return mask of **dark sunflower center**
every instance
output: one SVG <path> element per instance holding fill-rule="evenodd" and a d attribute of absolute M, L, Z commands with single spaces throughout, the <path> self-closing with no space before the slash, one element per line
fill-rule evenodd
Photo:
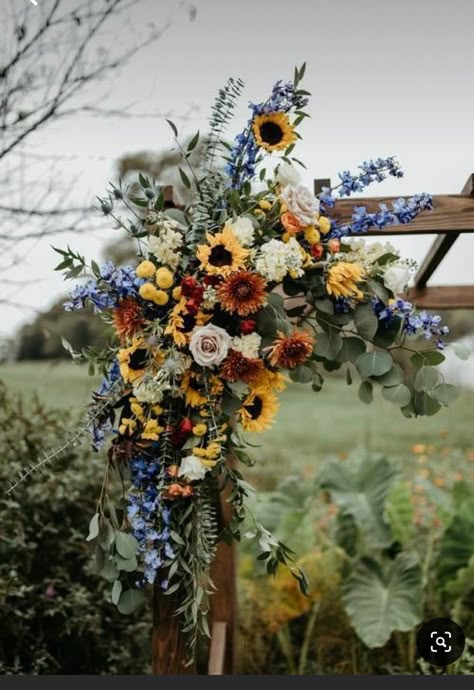
<path fill-rule="evenodd" d="M 188 314 L 182 316 L 183 322 L 183 326 L 182 331 L 187 332 L 192 331 L 196 324 L 196 318 L 194 315 Z"/>
<path fill-rule="evenodd" d="M 260 416 L 263 407 L 263 403 L 260 397 L 256 396 L 251 404 L 246 405 L 245 407 L 247 411 L 252 419 L 256 419 Z"/>
<path fill-rule="evenodd" d="M 270 145 L 274 145 L 278 144 L 282 141 L 283 137 L 283 132 L 281 128 L 277 123 L 273 122 L 266 122 L 261 125 L 260 130 L 260 135 L 262 140 L 266 143 Z"/>
<path fill-rule="evenodd" d="M 135 370 L 139 370 L 144 369 L 147 363 L 147 349 L 136 349 L 131 355 L 129 359 L 129 368 Z"/>
<path fill-rule="evenodd" d="M 252 296 L 252 285 L 247 281 L 241 281 L 235 283 L 233 290 L 236 297 L 240 299 L 247 299 Z"/>
<path fill-rule="evenodd" d="M 209 262 L 211 265 L 218 267 L 224 266 L 232 264 L 232 253 L 228 250 L 222 245 L 218 245 L 213 247 L 210 253 Z"/>

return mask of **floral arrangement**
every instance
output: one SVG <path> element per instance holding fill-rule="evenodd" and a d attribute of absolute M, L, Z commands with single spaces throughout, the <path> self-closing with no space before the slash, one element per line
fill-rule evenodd
<path fill-rule="evenodd" d="M 394 157 L 362 163 L 357 173 L 341 172 L 338 185 L 316 196 L 301 183 L 300 161 L 293 156 L 309 95 L 300 85 L 305 67 L 296 70 L 293 82 L 276 82 L 267 101 L 250 105 L 250 118 L 243 132 L 230 144 L 223 136 L 244 84 L 232 78 L 220 92 L 212 110 L 208 135 L 200 139 L 199 133 L 182 146 L 175 125 L 170 122 L 183 161 L 178 174 L 194 200 L 184 208 L 169 208 L 162 187 L 142 174 L 132 187 L 112 186 L 100 203 L 102 212 L 137 242 L 137 265 L 118 268 L 109 262 L 101 267 L 70 250 L 58 250 L 66 277 L 90 276 L 74 289 L 64 308 L 77 311 L 90 304 L 110 325 L 114 336 L 107 351 L 84 353 L 106 376 L 90 407 L 88 422 L 95 451 L 111 438 L 103 485 L 87 539 L 95 544 L 99 570 L 113 584 L 112 599 L 124 614 L 144 601 L 143 588 L 148 582 L 173 597 L 191 648 L 198 632 L 208 633 L 206 617 L 212 586 L 208 574 L 219 538 L 257 539 L 262 562 L 270 574 L 280 565 L 288 566 L 304 591 L 305 575 L 293 564 L 289 547 L 276 541 L 248 510 L 245 503 L 251 489 L 234 463 L 252 464 L 245 433 L 266 431 L 276 419 L 279 394 L 291 380 L 322 389 L 324 371 L 346 368 L 348 384 L 356 374 L 361 378 L 359 393 L 363 402 L 371 402 L 375 386 L 407 416 L 432 414 L 454 398 L 454 388 L 444 383 L 435 366 L 443 360 L 443 338 L 448 332 L 438 316 L 418 311 L 404 297 L 413 264 L 402 260 L 392 246 L 349 238 L 375 228 L 407 223 L 433 206 L 429 195 L 421 194 L 371 213 L 356 205 L 350 222 L 340 223 L 334 214 L 335 201 L 391 176 L 403 176 Z M 226 486 L 234 517 L 223 530 L 216 515 L 216 495 Z M 115 501 L 110 481 L 114 474 L 121 477 L 122 497 Z M 204 150 L 198 170 L 193 167 L 191 154 L 198 145 Z M 410 347 L 412 339 L 426 338 L 426 348 Z M 400 351 L 410 355 L 395 362 Z"/>

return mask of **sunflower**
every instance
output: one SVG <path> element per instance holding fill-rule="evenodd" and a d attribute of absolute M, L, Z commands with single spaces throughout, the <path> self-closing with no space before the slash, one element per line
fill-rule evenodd
<path fill-rule="evenodd" d="M 132 298 L 128 297 L 121 300 L 113 311 L 114 326 L 117 334 L 122 342 L 126 339 L 135 335 L 143 326 L 145 322 L 142 310 L 138 303 Z"/>
<path fill-rule="evenodd" d="M 240 381 L 247 383 L 254 382 L 263 369 L 263 362 L 259 359 L 247 358 L 239 351 L 231 349 L 228 355 L 221 365 L 220 373 L 223 379 L 233 383 Z"/>
<path fill-rule="evenodd" d="M 189 370 L 183 376 L 180 388 L 185 397 L 185 402 L 188 407 L 197 408 L 209 402 L 207 396 L 203 394 L 205 392 L 198 390 L 200 387 L 197 381 L 198 374 Z"/>
<path fill-rule="evenodd" d="M 218 288 L 218 293 L 223 309 L 230 313 L 236 313 L 240 316 L 244 317 L 256 312 L 262 306 L 265 299 L 266 282 L 262 277 L 257 274 L 246 271 L 240 271 L 228 277 Z"/>
<path fill-rule="evenodd" d="M 185 347 L 188 343 L 193 329 L 197 326 L 204 326 L 210 317 L 199 311 L 194 315 L 190 313 L 186 306 L 187 302 L 187 297 L 181 297 L 172 310 L 164 333 L 173 337 L 175 344 L 179 347 Z"/>
<path fill-rule="evenodd" d="M 326 281 L 326 289 L 329 294 L 337 298 L 342 297 L 351 297 L 359 300 L 363 298 L 363 294 L 356 284 L 363 280 L 364 275 L 364 271 L 363 267 L 356 263 L 351 263 L 340 261 L 331 266 L 328 271 Z"/>
<path fill-rule="evenodd" d="M 239 412 L 240 422 L 245 431 L 256 432 L 264 431 L 270 427 L 277 412 L 278 408 L 278 400 L 276 394 L 265 388 L 254 388 L 243 402 L 242 406 Z"/>
<path fill-rule="evenodd" d="M 307 332 L 294 329 L 293 333 L 288 336 L 281 332 L 278 332 L 278 336 L 270 352 L 269 362 L 272 366 L 292 369 L 301 364 L 311 355 L 314 344 L 314 338 Z"/>
<path fill-rule="evenodd" d="M 253 385 L 257 388 L 281 392 L 285 390 L 287 386 L 286 381 L 288 380 L 279 372 L 270 370 L 264 367 L 253 382 Z"/>
<path fill-rule="evenodd" d="M 221 233 L 213 235 L 208 233 L 207 236 L 208 245 L 198 245 L 196 256 L 201 263 L 201 268 L 211 275 L 222 276 L 226 277 L 244 267 L 249 251 L 241 246 L 229 225 L 225 225 Z"/>
<path fill-rule="evenodd" d="M 276 151 L 284 150 L 290 145 L 295 142 L 297 138 L 293 127 L 290 123 L 288 115 L 282 111 L 258 115 L 254 120 L 252 126 L 256 144 L 270 153 Z"/>
<path fill-rule="evenodd" d="M 119 350 L 118 355 L 120 370 L 123 380 L 127 383 L 132 383 L 143 376 L 149 363 L 149 352 L 143 339 L 134 338 L 130 347 Z"/>

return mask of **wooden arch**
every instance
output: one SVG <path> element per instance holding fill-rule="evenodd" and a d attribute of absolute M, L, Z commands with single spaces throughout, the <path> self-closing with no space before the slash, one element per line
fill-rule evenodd
<path fill-rule="evenodd" d="M 409 290 L 409 299 L 415 302 L 417 306 L 428 309 L 450 309 L 461 308 L 474 309 L 474 285 L 428 287 L 427 283 L 459 236 L 465 233 L 474 233 L 474 172 L 469 177 L 460 195 L 438 195 L 433 198 L 434 210 L 420 215 L 408 225 L 390 226 L 382 230 L 372 229 L 364 236 L 389 235 L 414 235 L 433 234 L 437 235 L 417 273 L 414 287 Z M 236 546 L 221 543 L 218 547 L 211 573 L 212 579 L 217 588 L 211 599 L 210 623 L 211 639 L 209 650 L 208 675 L 234 674 L 236 669 L 236 635 L 237 613 Z M 152 673 L 160 675 L 193 674 L 197 671 L 195 665 L 185 666 L 183 641 L 179 628 L 178 620 L 173 615 L 175 601 L 155 588 L 153 603 Z M 378 204 L 393 201 L 396 197 L 372 197 L 338 200 L 332 215 L 340 221 L 349 221 L 355 202 L 373 212 L 378 210 Z M 226 491 L 221 491 L 217 513 L 221 524 L 225 525 L 231 518 L 231 508 L 227 500 Z M 314 183 L 314 194 L 319 194 L 323 187 L 331 187 L 330 179 L 316 179 Z M 172 187 L 168 186 L 165 190 L 166 207 L 174 207 Z"/>

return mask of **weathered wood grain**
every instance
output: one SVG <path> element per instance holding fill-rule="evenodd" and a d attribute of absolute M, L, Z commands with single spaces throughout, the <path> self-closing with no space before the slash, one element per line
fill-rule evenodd
<path fill-rule="evenodd" d="M 409 290 L 408 299 L 414 302 L 418 308 L 429 309 L 474 309 L 474 286 L 465 285 L 467 286 L 445 286 L 423 287 L 415 287 Z"/>

